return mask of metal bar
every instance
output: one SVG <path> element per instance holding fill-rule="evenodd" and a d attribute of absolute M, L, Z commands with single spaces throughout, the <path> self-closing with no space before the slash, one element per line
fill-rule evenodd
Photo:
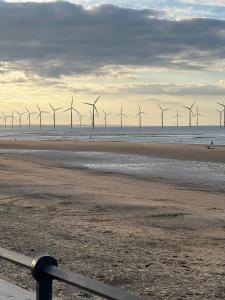
<path fill-rule="evenodd" d="M 31 269 L 31 267 L 33 259 L 31 258 L 17 253 L 0 247 L 0 258 L 11 262 L 29 269 Z"/>
<path fill-rule="evenodd" d="M 46 275 L 47 274 L 43 274 L 40 280 L 36 282 L 36 300 L 52 300 L 52 279 L 51 277 Z"/>
<path fill-rule="evenodd" d="M 33 276 L 37 282 L 37 291 L 36 300 L 52 300 L 52 281 L 53 279 L 64 282 L 77 288 L 85 291 L 91 294 L 97 295 L 105 299 L 112 300 L 139 300 L 143 299 L 138 296 L 130 294 L 127 292 L 111 286 L 96 281 L 87 277 L 74 273 L 62 270 L 57 265 L 57 261 L 53 257 L 47 256 L 43 256 L 39 258 L 35 259 L 19 254 L 9 250 L 4 249 L 0 247 L 0 258 L 22 266 L 31 270 Z"/>
<path fill-rule="evenodd" d="M 97 295 L 105 299 L 114 300 L 141 300 L 141 298 L 135 295 L 130 294 L 124 291 L 108 285 L 101 283 L 78 274 L 66 271 L 63 270 L 55 266 L 46 265 L 43 271 L 54 279 L 64 282 L 80 289 L 84 290 L 89 293 Z"/>

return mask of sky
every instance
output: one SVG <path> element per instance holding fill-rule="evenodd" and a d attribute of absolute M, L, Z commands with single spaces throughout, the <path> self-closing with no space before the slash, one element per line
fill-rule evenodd
<path fill-rule="evenodd" d="M 195 100 L 194 112 L 198 105 L 200 114 L 200 125 L 219 124 L 218 102 L 225 103 L 225 0 L 157 0 L 128 1 L 124 0 L 104 1 L 81 1 L 59 2 L 35 1 L 31 2 L 19 1 L 0 1 L 0 102 L 1 106 L 0 113 L 11 114 L 13 109 L 23 112 L 26 106 L 30 111 L 37 111 L 36 103 L 44 110 L 50 111 L 49 103 L 56 107 L 62 106 L 67 109 L 73 96 L 76 109 L 85 115 L 84 122 L 90 123 L 89 108 L 82 102 L 92 102 L 101 94 L 97 107 L 100 115 L 96 123 L 103 124 L 103 111 L 113 113 L 109 121 L 112 125 L 119 124 L 119 118 L 115 116 L 120 113 L 121 105 L 127 117 L 124 124 L 131 125 L 138 124 L 137 114 L 139 105 L 148 115 L 143 117 L 143 125 L 160 125 L 160 111 L 158 104 L 169 109 L 166 113 L 165 124 L 174 126 L 176 122 L 174 117 L 178 108 L 182 125 L 188 125 L 188 113 L 182 106 L 190 106 Z M 60 111 L 58 115 L 58 122 L 64 124 L 69 123 L 69 115 Z M 45 114 L 43 122 L 52 123 L 51 114 Z M 38 122 L 35 116 L 33 122 Z"/>

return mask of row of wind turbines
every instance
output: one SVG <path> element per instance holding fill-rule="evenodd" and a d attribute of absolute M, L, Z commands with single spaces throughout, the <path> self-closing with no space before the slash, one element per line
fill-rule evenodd
<path fill-rule="evenodd" d="M 11 127 L 14 128 L 15 112 L 18 116 L 19 123 L 20 129 L 22 126 L 22 116 L 26 114 L 27 115 L 28 127 L 29 129 L 31 126 L 31 119 L 32 115 L 37 114 L 37 119 L 39 119 L 39 124 L 40 130 L 42 127 L 42 118 L 43 114 L 49 113 L 49 111 L 41 110 L 37 104 L 37 111 L 36 112 L 28 110 L 26 106 L 24 112 L 20 112 L 14 109 L 11 115 L 4 115 L 4 111 L 0 117 L 0 118 L 4 120 L 5 127 L 7 127 L 7 120 L 11 118 Z M 70 106 L 62 112 L 70 112 L 70 128 L 72 129 L 73 127 L 74 113 L 76 113 L 79 119 L 79 126 L 82 127 L 82 119 L 86 115 L 82 115 L 74 106 L 74 101 L 72 96 L 72 100 Z M 95 123 L 96 117 L 99 117 L 99 113 L 96 105 L 100 98 L 100 95 L 93 103 L 87 102 L 83 102 L 83 104 L 88 105 L 91 109 L 89 110 L 91 122 L 92 129 L 95 129 Z M 192 118 L 196 118 L 196 126 L 199 126 L 199 118 L 203 116 L 199 113 L 199 109 L 197 106 L 195 114 L 193 111 L 196 101 L 189 107 L 185 106 L 182 107 L 188 110 L 188 123 L 189 127 L 192 127 Z M 219 113 L 219 123 L 222 127 L 222 119 L 225 127 L 225 104 L 223 104 L 218 102 L 216 103 L 224 108 L 222 110 L 216 109 Z M 53 127 L 56 128 L 56 112 L 63 109 L 63 107 L 55 107 L 49 103 L 48 104 L 52 111 Z M 161 112 L 160 116 L 161 120 L 161 126 L 164 127 L 165 116 L 165 112 L 171 110 L 168 108 L 164 108 L 159 103 L 158 106 Z M 149 115 L 141 109 L 140 105 L 138 105 L 138 113 L 134 116 L 138 117 L 138 121 L 140 129 L 142 126 L 142 115 Z M 120 127 L 123 128 L 124 118 L 129 118 L 123 111 L 123 106 L 122 106 L 119 114 L 115 115 L 116 117 L 120 117 Z M 176 114 L 176 115 L 172 117 L 176 118 L 176 125 L 180 126 L 179 122 L 181 117 L 178 108 Z M 104 124 L 107 128 L 107 120 L 108 116 L 113 115 L 113 113 L 106 113 L 103 109 L 104 119 Z M 224 115 L 224 121 L 223 118 L 223 113 Z"/>

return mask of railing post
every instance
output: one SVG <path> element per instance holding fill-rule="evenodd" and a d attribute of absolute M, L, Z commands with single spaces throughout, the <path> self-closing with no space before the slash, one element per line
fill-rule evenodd
<path fill-rule="evenodd" d="M 52 277 L 51 277 L 45 273 L 45 267 L 48 266 L 56 266 L 58 265 L 56 259 L 50 256 L 43 256 L 33 260 L 32 265 L 32 276 L 35 278 L 36 282 L 36 300 L 52 300 Z"/>

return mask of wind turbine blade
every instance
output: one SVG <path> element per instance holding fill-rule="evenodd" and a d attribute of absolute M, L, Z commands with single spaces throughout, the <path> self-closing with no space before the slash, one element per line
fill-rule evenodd
<path fill-rule="evenodd" d="M 196 103 L 198 101 L 193 102 L 193 103 L 190 108 L 194 108 L 193 107 Z"/>
<path fill-rule="evenodd" d="M 96 112 L 99 117 L 98 109 L 97 111 L 97 109 L 95 105 L 94 104 L 94 109 Z"/>
<path fill-rule="evenodd" d="M 158 106 L 162 111 L 163 109 L 161 106 L 161 105 L 158 104 Z"/>
<path fill-rule="evenodd" d="M 99 100 L 101 96 L 99 96 L 94 102 L 94 104 L 96 104 L 98 100 Z"/>
<path fill-rule="evenodd" d="M 49 103 L 48 102 L 49 106 L 53 109 L 51 110 L 55 110 L 53 106 Z"/>
<path fill-rule="evenodd" d="M 139 104 L 138 105 L 139 111 L 141 114 L 141 109 Z"/>
<path fill-rule="evenodd" d="M 41 111 L 38 105 L 37 106 L 38 110 Z"/>
<path fill-rule="evenodd" d="M 85 102 L 83 102 L 84 104 L 92 106 L 93 104 Z"/>
<path fill-rule="evenodd" d="M 225 107 L 225 104 L 224 104 L 218 102 L 216 103 L 222 106 Z"/>
<path fill-rule="evenodd" d="M 67 109 L 63 112 L 66 112 L 72 109 L 70 108 Z"/>
<path fill-rule="evenodd" d="M 79 111 L 74 108 L 71 109 L 80 115 Z"/>

